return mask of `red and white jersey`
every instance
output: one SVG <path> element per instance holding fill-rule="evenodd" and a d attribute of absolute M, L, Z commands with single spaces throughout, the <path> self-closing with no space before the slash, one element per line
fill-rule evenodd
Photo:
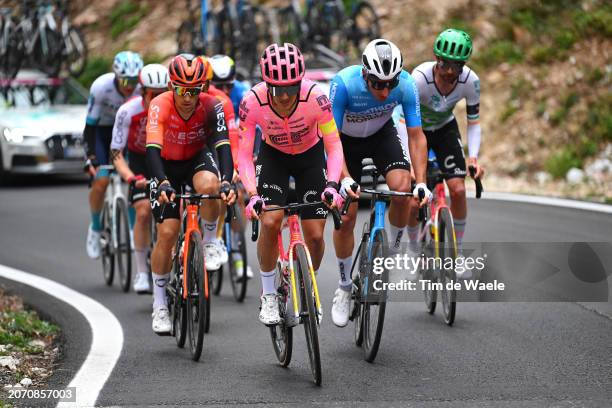
<path fill-rule="evenodd" d="M 140 154 L 146 154 L 146 135 L 147 113 L 144 108 L 143 96 L 137 96 L 130 99 L 122 105 L 120 107 L 117 113 L 113 128 L 111 146 L 111 150 L 123 150 L 127 144 L 129 151 Z"/>

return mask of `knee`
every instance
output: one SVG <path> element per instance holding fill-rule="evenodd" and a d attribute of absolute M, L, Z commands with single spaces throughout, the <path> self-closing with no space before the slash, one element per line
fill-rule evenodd
<path fill-rule="evenodd" d="M 278 211 L 270 212 L 266 213 L 261 219 L 261 223 L 262 227 L 267 233 L 272 234 L 276 234 L 280 231 L 283 218 L 282 216 L 282 212 Z"/>
<path fill-rule="evenodd" d="M 217 176 L 205 170 L 194 182 L 194 187 L 198 193 L 203 194 L 217 194 L 219 191 L 220 184 Z"/>
<path fill-rule="evenodd" d="M 141 205 L 136 208 L 136 222 L 139 223 L 146 223 L 150 222 L 151 216 L 151 214 L 150 209 L 148 205 Z"/>
<path fill-rule="evenodd" d="M 390 190 L 402 192 L 406 192 L 410 191 L 411 183 L 410 173 L 407 171 L 401 171 L 392 175 L 387 182 Z"/>
<path fill-rule="evenodd" d="M 449 186 L 450 196 L 451 196 L 451 200 L 455 200 L 464 199 L 466 195 L 465 184 L 463 183 L 456 183 L 451 186 Z"/>
<path fill-rule="evenodd" d="M 101 178 L 95 180 L 92 186 L 92 190 L 96 192 L 97 193 L 101 193 L 102 195 L 105 191 L 109 183 L 107 178 Z"/>
<path fill-rule="evenodd" d="M 157 242 L 161 247 L 166 248 L 171 248 L 177 238 L 178 232 L 174 228 L 162 227 L 163 224 L 158 224 L 157 235 Z"/>
<path fill-rule="evenodd" d="M 341 228 L 340 227 L 339 233 L 345 235 L 350 234 L 352 235 L 356 222 L 356 215 L 354 215 L 349 212 L 349 214 L 342 219 L 343 222 Z"/>

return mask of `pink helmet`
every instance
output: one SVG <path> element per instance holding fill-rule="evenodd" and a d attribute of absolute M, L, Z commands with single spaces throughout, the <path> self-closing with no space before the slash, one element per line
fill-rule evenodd
<path fill-rule="evenodd" d="M 268 46 L 264 51 L 260 60 L 262 78 L 267 84 L 282 86 L 295 84 L 303 79 L 305 72 L 305 66 L 304 59 L 300 50 L 294 45 L 290 43 L 286 43 L 281 47 L 275 43 Z"/>

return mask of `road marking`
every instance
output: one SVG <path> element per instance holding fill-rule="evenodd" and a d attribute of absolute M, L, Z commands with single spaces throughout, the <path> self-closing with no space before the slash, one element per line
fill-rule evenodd
<path fill-rule="evenodd" d="M 57 407 L 90 407 L 94 406 L 99 394 L 114 368 L 122 350 L 124 340 L 123 331 L 121 325 L 113 313 L 100 303 L 91 298 L 52 280 L 2 265 L 0 265 L 0 276 L 4 278 L 22 283 L 42 291 L 72 306 L 86 318 L 92 330 L 92 341 L 88 355 L 78 372 L 67 387 L 76 387 L 76 403 L 60 402 Z"/>
<path fill-rule="evenodd" d="M 482 198 L 486 200 L 493 200 L 517 202 L 544 205 L 592 211 L 612 214 L 612 205 L 603 204 L 574 200 L 549 197 L 524 195 L 520 194 L 493 192 L 484 192 Z M 468 197 L 473 199 L 475 193 L 472 191 L 468 193 Z"/>

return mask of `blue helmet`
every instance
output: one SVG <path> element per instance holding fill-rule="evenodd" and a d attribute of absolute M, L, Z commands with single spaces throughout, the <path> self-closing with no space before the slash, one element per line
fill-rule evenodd
<path fill-rule="evenodd" d="M 122 51 L 117 54 L 114 59 L 113 66 L 113 70 L 116 76 L 121 77 L 138 77 L 141 70 L 143 66 L 143 61 L 138 53 L 130 51 Z"/>

